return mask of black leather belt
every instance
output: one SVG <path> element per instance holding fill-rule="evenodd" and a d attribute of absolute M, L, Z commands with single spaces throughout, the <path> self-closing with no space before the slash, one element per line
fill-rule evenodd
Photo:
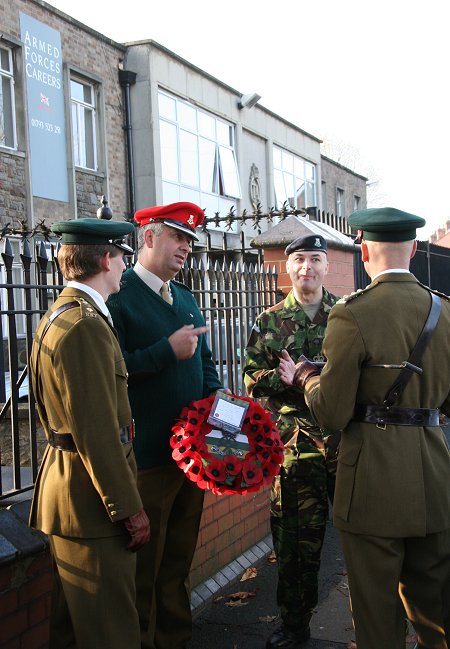
<path fill-rule="evenodd" d="M 375 424 L 379 427 L 386 427 L 386 425 L 413 426 L 439 426 L 439 409 L 415 408 L 404 408 L 396 406 L 357 405 L 353 419 L 361 422 Z"/>
<path fill-rule="evenodd" d="M 59 433 L 49 428 L 49 437 L 48 441 L 49 445 L 56 449 L 68 452 L 77 452 L 77 448 L 74 441 L 72 434 L 68 433 Z M 127 426 L 122 427 L 119 431 L 121 444 L 126 444 L 132 441 L 134 437 L 134 422 L 132 422 Z"/>

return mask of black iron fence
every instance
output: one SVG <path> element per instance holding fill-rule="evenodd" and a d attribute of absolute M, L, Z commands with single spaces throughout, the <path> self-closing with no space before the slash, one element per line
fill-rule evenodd
<path fill-rule="evenodd" d="M 3 345 L 0 355 L 0 500 L 32 489 L 43 449 L 46 442 L 36 417 L 34 400 L 28 379 L 28 363 L 34 332 L 41 317 L 57 297 L 64 284 L 57 262 L 58 244 L 51 240 L 51 231 L 41 223 L 30 233 L 24 224 L 19 228 L 5 228 L 0 234 L 5 245 L 0 262 L 0 340 Z M 241 361 L 250 330 L 257 315 L 265 308 L 277 302 L 282 297 L 278 292 L 276 271 L 264 265 L 262 250 L 246 250 L 242 234 L 240 249 L 227 250 L 227 234 L 223 233 L 222 249 L 211 249 L 209 233 L 206 229 L 206 248 L 193 251 L 188 262 L 177 278 L 191 289 L 204 316 L 208 328 L 207 337 L 223 384 L 235 393 L 242 393 Z M 412 260 L 411 269 L 421 282 L 450 295 L 450 250 L 425 242 L 419 242 L 417 255 Z M 252 219 L 254 229 L 259 230 L 260 219 L 286 218 L 290 213 L 326 223 L 342 233 L 351 235 L 347 221 L 311 208 L 307 211 L 283 209 L 264 214 L 258 209 L 253 215 L 242 214 L 237 218 L 231 211 L 224 219 L 246 222 Z M 370 282 L 360 258 L 356 252 L 354 267 L 355 288 L 362 288 Z"/>
<path fill-rule="evenodd" d="M 410 269 L 420 282 L 447 295 L 450 295 L 450 249 L 423 241 L 418 241 L 416 255 L 411 259 Z M 363 288 L 370 283 L 370 278 L 366 273 L 361 258 L 360 252 L 355 253 L 354 268 L 354 277 L 355 289 Z"/>
<path fill-rule="evenodd" d="M 36 416 L 34 399 L 28 376 L 28 363 L 34 332 L 40 319 L 63 288 L 63 279 L 57 264 L 58 244 L 48 239 L 32 240 L 9 237 L 4 240 L 4 251 L 1 256 L 0 270 L 0 340 L 3 344 L 0 365 L 0 500 L 31 489 L 35 480 L 42 453 L 46 443 Z M 242 393 L 241 370 L 241 359 L 251 327 L 260 311 L 281 299 L 277 289 L 277 274 L 275 270 L 264 266 L 261 252 L 250 251 L 243 248 L 226 255 L 226 235 L 224 235 L 224 248 L 223 252 L 206 250 L 194 251 L 177 278 L 191 289 L 204 316 L 208 328 L 207 337 L 223 384 L 235 393 Z"/>

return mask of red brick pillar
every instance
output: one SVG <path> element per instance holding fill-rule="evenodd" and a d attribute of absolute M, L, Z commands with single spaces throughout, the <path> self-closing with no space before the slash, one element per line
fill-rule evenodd
<path fill-rule="evenodd" d="M 49 637 L 49 621 L 52 585 L 52 563 L 48 545 L 45 536 L 29 529 L 25 521 L 11 509 L 0 510 L 0 528 L 1 532 L 0 551 L 0 649 L 47 649 Z"/>
<path fill-rule="evenodd" d="M 329 269 L 328 274 L 325 278 L 324 285 L 327 290 L 336 295 L 341 296 L 351 293 L 354 289 L 354 284 L 353 265 L 354 255 L 352 251 L 348 251 L 329 248 L 328 253 Z M 286 271 L 286 262 L 287 258 L 284 252 L 284 248 L 266 248 L 264 251 L 264 265 L 274 267 L 278 275 L 278 288 L 286 295 L 290 291 L 291 287 L 290 279 Z"/>

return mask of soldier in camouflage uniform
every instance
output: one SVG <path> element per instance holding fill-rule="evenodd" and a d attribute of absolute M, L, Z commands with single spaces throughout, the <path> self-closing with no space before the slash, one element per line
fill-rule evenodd
<path fill-rule="evenodd" d="M 286 248 L 288 272 L 292 282 L 292 290 L 283 301 L 267 310 L 258 317 L 250 335 L 246 350 L 246 363 L 244 369 L 244 381 L 248 394 L 254 398 L 267 397 L 267 405 L 277 416 L 277 422 L 285 447 L 285 459 L 279 475 L 274 479 L 271 496 L 271 528 L 278 565 L 278 580 L 277 599 L 283 622 L 267 641 L 267 649 L 295 648 L 310 637 L 309 624 L 312 612 L 318 601 L 318 577 L 320 557 L 328 514 L 328 499 L 332 500 L 334 489 L 337 447 L 336 435 L 330 436 L 321 431 L 312 418 L 301 392 L 295 387 L 283 385 L 278 372 L 281 352 L 285 348 L 294 360 L 303 355 L 317 362 L 323 361 L 322 345 L 329 313 L 338 298 L 323 289 L 323 281 L 328 269 L 326 240 L 322 237 L 313 235 L 297 239 Z"/>

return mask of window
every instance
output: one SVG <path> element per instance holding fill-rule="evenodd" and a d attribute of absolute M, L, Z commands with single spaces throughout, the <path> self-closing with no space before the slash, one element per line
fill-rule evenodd
<path fill-rule="evenodd" d="M 70 83 L 72 130 L 73 153 L 74 161 L 75 166 L 96 170 L 97 166 L 96 139 L 96 111 L 95 100 L 96 94 L 94 85 L 87 82 L 71 78 Z"/>
<path fill-rule="evenodd" d="M 327 185 L 325 181 L 321 181 L 322 205 L 322 210 L 324 211 L 328 211 L 327 192 Z"/>
<path fill-rule="evenodd" d="M 361 200 L 359 196 L 354 194 L 353 197 L 353 211 L 356 211 L 360 209 L 360 206 Z"/>
<path fill-rule="evenodd" d="M 274 146 L 273 151 L 274 181 L 275 189 L 275 208 L 280 209 L 285 202 L 293 209 L 298 209 L 316 206 L 316 170 L 315 165 L 305 160 L 278 147 Z"/>
<path fill-rule="evenodd" d="M 12 49 L 0 45 L 0 145 L 13 149 L 17 148 L 15 113 L 14 79 L 13 72 L 13 64 Z"/>
<path fill-rule="evenodd" d="M 211 216 L 218 211 L 224 217 L 237 198 L 241 198 L 241 190 L 234 141 L 234 125 L 200 109 L 167 93 L 159 91 L 159 102 L 162 180 L 164 202 L 183 200 L 195 202 L 205 208 L 207 215 Z"/>
<path fill-rule="evenodd" d="M 341 217 L 345 216 L 344 215 L 345 208 L 344 199 L 344 190 L 340 188 L 336 188 L 336 216 Z"/>

